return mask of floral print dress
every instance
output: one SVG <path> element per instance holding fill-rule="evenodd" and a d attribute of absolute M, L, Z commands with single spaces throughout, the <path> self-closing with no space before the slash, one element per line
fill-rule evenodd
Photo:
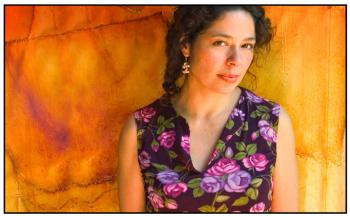
<path fill-rule="evenodd" d="M 138 148 L 138 158 L 144 182 L 146 206 L 146 211 L 151 212 L 267 212 L 271 211 L 273 181 L 272 176 L 276 158 L 276 138 L 280 107 L 277 103 L 265 99 L 240 86 L 241 92 L 238 103 L 232 111 L 220 136 L 213 149 L 206 169 L 201 172 L 195 169 L 192 164 L 190 154 L 190 132 L 188 124 L 184 118 L 176 113 L 168 97 L 164 95 L 149 105 L 138 110 L 134 114 L 137 126 Z"/>

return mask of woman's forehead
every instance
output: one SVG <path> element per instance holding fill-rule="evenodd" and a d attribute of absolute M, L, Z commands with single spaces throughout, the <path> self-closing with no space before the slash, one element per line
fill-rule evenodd
<path fill-rule="evenodd" d="M 231 38 L 245 38 L 250 39 L 255 38 L 255 25 L 253 17 L 249 13 L 242 10 L 237 10 L 233 11 L 229 11 L 224 13 L 216 20 L 210 25 L 208 29 L 207 29 L 202 33 L 211 37 L 219 36 Z"/>

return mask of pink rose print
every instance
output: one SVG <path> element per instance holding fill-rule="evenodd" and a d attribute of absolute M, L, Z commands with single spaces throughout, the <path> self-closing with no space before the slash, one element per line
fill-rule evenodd
<path fill-rule="evenodd" d="M 257 132 L 253 132 L 251 135 L 252 142 L 253 140 L 254 142 L 257 138 Z"/>
<path fill-rule="evenodd" d="M 213 166 L 207 170 L 207 174 L 211 176 L 221 176 L 223 175 L 232 173 L 240 169 L 239 165 L 236 164 L 236 161 L 228 158 L 222 158 Z"/>
<path fill-rule="evenodd" d="M 167 184 L 163 186 L 163 190 L 165 194 L 174 198 L 178 197 L 180 194 L 187 191 L 187 185 L 185 183 L 181 182 L 179 182 L 175 183 Z"/>
<path fill-rule="evenodd" d="M 174 130 L 170 130 L 172 131 L 167 131 L 163 132 L 160 136 L 157 137 L 158 141 L 160 141 L 160 145 L 168 149 L 172 147 L 175 141 L 175 137 L 176 135 Z"/>
<path fill-rule="evenodd" d="M 256 204 L 250 208 L 250 212 L 264 212 L 265 208 L 265 204 L 262 202 Z"/>
<path fill-rule="evenodd" d="M 164 202 L 162 198 L 156 193 L 154 191 L 152 187 L 148 187 L 148 189 L 149 195 L 147 197 L 150 201 L 152 205 L 155 209 L 162 208 L 164 207 Z"/>
<path fill-rule="evenodd" d="M 154 152 L 157 152 L 159 148 L 159 145 L 152 145 L 152 148 Z"/>
<path fill-rule="evenodd" d="M 178 207 L 178 205 L 176 201 L 171 199 L 168 199 L 165 203 L 166 208 L 171 209 L 177 209 Z"/>
<path fill-rule="evenodd" d="M 225 139 L 227 140 L 225 141 L 229 141 L 233 136 L 234 135 L 231 134 L 227 135 Z"/>
<path fill-rule="evenodd" d="M 184 149 L 187 154 L 190 154 L 190 146 L 189 139 L 188 135 L 184 135 L 186 136 L 182 136 L 181 139 L 181 145 L 183 149 Z"/>
<path fill-rule="evenodd" d="M 138 158 L 139 158 L 140 163 L 141 165 L 141 169 L 144 169 L 150 166 L 150 161 L 151 157 L 150 156 L 146 151 L 142 151 Z"/>
<path fill-rule="evenodd" d="M 150 120 L 156 113 L 155 109 L 152 107 L 147 107 L 141 110 L 136 112 L 135 114 L 135 118 L 139 120 L 143 120 L 144 122 L 148 123 Z"/>
<path fill-rule="evenodd" d="M 218 150 L 216 148 L 211 155 L 210 157 L 209 164 L 216 158 L 218 154 Z"/>
<path fill-rule="evenodd" d="M 154 190 L 152 186 L 148 186 L 147 190 L 149 194 L 150 193 L 154 191 Z"/>
<path fill-rule="evenodd" d="M 269 161 L 267 160 L 265 155 L 261 153 L 257 153 L 243 159 L 243 163 L 246 168 L 250 168 L 254 167 L 257 171 L 261 171 L 265 170 L 266 166 L 267 165 Z"/>

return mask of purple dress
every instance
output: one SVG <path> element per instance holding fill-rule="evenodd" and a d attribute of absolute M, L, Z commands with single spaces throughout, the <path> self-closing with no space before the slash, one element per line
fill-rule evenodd
<path fill-rule="evenodd" d="M 189 140 L 190 132 L 188 124 L 184 118 L 176 113 L 168 97 L 164 95 L 149 105 L 137 110 L 134 114 L 137 126 L 138 146 L 138 159 L 144 182 L 146 206 L 146 211 L 152 212 L 271 212 L 272 194 L 272 175 L 276 159 L 276 138 L 280 106 L 276 103 L 265 99 L 240 86 L 241 94 L 238 103 L 232 111 L 220 136 L 215 145 L 206 168 L 201 172 L 194 168 L 191 161 Z"/>

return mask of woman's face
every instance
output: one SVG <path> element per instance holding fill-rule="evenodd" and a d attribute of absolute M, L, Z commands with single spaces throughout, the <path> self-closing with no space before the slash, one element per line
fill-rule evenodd
<path fill-rule="evenodd" d="M 249 13 L 242 10 L 224 12 L 206 31 L 201 34 L 199 34 L 192 47 L 187 46 L 182 50 L 185 56 L 189 54 L 191 67 L 188 79 L 189 82 L 196 83 L 198 87 L 202 88 L 202 87 L 218 93 L 231 93 L 235 88 L 240 83 L 248 69 L 253 59 L 255 42 L 255 27 L 253 18 Z"/>

